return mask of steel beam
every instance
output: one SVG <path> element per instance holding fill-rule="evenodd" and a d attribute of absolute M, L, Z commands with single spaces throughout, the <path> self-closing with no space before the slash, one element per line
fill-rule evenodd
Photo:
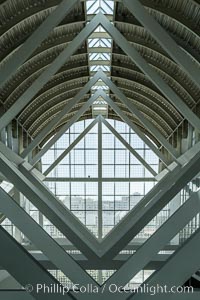
<path fill-rule="evenodd" d="M 193 274 L 193 276 L 192 277 L 200 283 L 200 276 L 197 274 Z"/>
<path fill-rule="evenodd" d="M 153 299 L 156 300 L 199 300 L 200 296 L 200 292 L 194 290 L 194 292 L 185 292 L 181 293 L 177 292 L 172 294 L 171 291 L 167 293 L 160 293 L 153 295 Z M 149 294 L 151 293 L 143 293 L 142 300 L 152 300 L 152 295 Z"/>
<path fill-rule="evenodd" d="M 30 239 L 34 245 L 35 245 L 49 258 L 51 262 L 69 278 L 70 278 L 72 282 L 78 282 L 79 284 L 86 285 L 89 283 L 94 284 L 94 282 L 87 272 L 86 273 L 62 247 L 35 221 L 28 215 L 26 211 L 21 208 L 19 204 L 15 201 L 0 187 L 0 209 L 15 225 L 24 235 Z"/>
<path fill-rule="evenodd" d="M 19 67 L 26 61 L 53 29 L 55 27 L 59 24 L 70 11 L 79 1 L 69 0 L 63 0 L 58 6 L 44 21 L 34 32 L 24 43 L 12 56 L 0 69 L 0 89 L 4 84 L 4 83 L 10 79 L 16 72 Z"/>
<path fill-rule="evenodd" d="M 104 28 L 110 35 L 120 47 L 133 61 L 144 73 L 154 84 L 162 93 L 176 108 L 190 123 L 193 127 L 200 131 L 200 120 L 197 115 L 192 112 L 192 111 L 184 102 L 166 82 L 162 78 L 146 61 L 140 54 L 126 39 L 112 23 L 101 13 L 101 24 Z"/>
<path fill-rule="evenodd" d="M 177 187 L 173 184 L 177 181 L 179 184 L 181 183 L 180 178 L 180 173 L 181 169 L 180 166 L 172 167 L 172 172 L 167 174 L 164 178 L 160 179 L 160 181 L 140 202 L 129 215 L 128 218 L 126 217 L 122 220 L 122 224 L 121 228 L 122 234 L 114 229 L 112 234 L 107 241 L 113 240 L 113 234 L 115 237 L 115 244 L 116 240 L 116 236 L 120 235 L 122 238 L 124 233 L 123 224 L 128 227 L 126 228 L 130 228 L 130 241 L 133 237 L 131 234 L 131 228 L 132 220 L 136 214 L 148 206 L 151 199 L 155 199 L 155 195 L 157 195 L 157 202 L 161 201 L 163 194 L 160 193 L 163 189 L 165 192 L 165 197 L 167 197 L 168 190 L 170 191 L 172 187 Z M 180 157 L 181 161 L 186 165 L 193 159 L 193 164 L 196 168 L 198 166 L 198 162 L 196 165 L 194 160 L 199 154 L 199 144 L 196 144 L 192 149 L 188 150 L 185 154 Z M 184 170 L 184 174 L 182 171 L 183 179 L 187 179 L 181 184 L 183 188 L 187 183 L 187 182 L 191 180 L 196 172 L 189 177 L 188 179 L 184 177 L 186 173 Z M 125 241 L 125 243 L 120 246 L 118 252 L 114 247 L 111 242 L 110 248 L 114 248 L 114 253 L 116 254 L 126 246 L 129 243 Z M 110 259 L 116 255 L 112 255 L 108 257 Z M 166 205 L 161 203 L 161 208 Z M 169 195 L 169 197 L 173 198 L 173 195 Z M 166 198 L 162 200 L 166 202 Z M 174 195 L 175 197 L 176 192 L 175 190 Z M 194 171 L 192 168 L 191 166 L 191 170 Z M 186 172 L 189 174 L 189 171 Z M 142 229 L 142 225 L 140 228 Z"/>
<path fill-rule="evenodd" d="M 34 298 L 24 290 L 25 291 L 21 290 L 10 290 L 8 291 L 0 290 L 0 295 L 1 299 L 8 300 L 33 300 Z"/>
<path fill-rule="evenodd" d="M 101 72 L 101 78 L 117 97 L 128 109 L 144 126 L 146 129 L 148 131 L 154 136 L 161 145 L 163 145 L 172 156 L 175 161 L 178 156 L 179 156 L 177 151 L 173 147 L 163 136 L 159 131 L 150 121 L 145 118 L 142 114 L 136 107 L 120 90 L 105 74 L 102 70 Z"/>
<path fill-rule="evenodd" d="M 171 57 L 185 72 L 193 81 L 200 89 L 200 82 L 199 69 L 187 53 L 177 44 L 166 30 L 162 27 L 140 2 L 139 0 L 133 0 L 135 1 L 127 0 L 123 0 L 124 3 L 130 11 L 155 39 Z"/>
<path fill-rule="evenodd" d="M 125 250 L 133 252 L 137 251 L 141 245 L 145 242 L 146 238 L 137 238 L 133 240 L 135 241 L 130 243 L 123 249 Z M 66 251 L 77 250 L 77 248 L 69 241 L 65 238 L 55 238 L 56 242 L 66 250 Z M 172 252 L 178 249 L 178 245 L 167 244 L 163 249 L 163 251 L 168 251 Z M 25 249 L 29 251 L 36 251 L 38 250 L 37 247 L 32 244 L 26 244 L 28 245 L 24 245 Z M 131 255 L 127 254 L 125 256 L 127 257 Z M 121 257 L 121 254 L 120 255 Z M 124 257 L 124 254 L 123 255 Z"/>
<path fill-rule="evenodd" d="M 182 286 L 200 267 L 199 255 L 200 233 L 200 228 L 180 247 L 180 249 L 176 252 L 169 258 L 161 269 L 156 272 L 148 279 L 143 283 L 151 286 L 167 286 L 168 289 L 175 286 L 176 287 Z M 134 298 L 135 300 L 143 299 L 143 294 L 139 293 L 139 294 L 129 298 L 130 299 Z"/>
<path fill-rule="evenodd" d="M 102 242 L 101 247 L 102 252 L 101 255 L 102 258 L 112 259 L 116 255 L 153 219 L 162 208 L 168 204 L 181 189 L 199 173 L 200 169 L 200 152 L 198 152 L 187 164 L 181 167 L 177 166 L 173 171 L 165 176 L 133 209 L 121 222 L 117 224 L 113 230 L 106 236 Z"/>
<path fill-rule="evenodd" d="M 34 139 L 22 153 L 21 156 L 23 158 L 27 157 L 35 147 L 39 145 L 39 144 L 48 134 L 62 119 L 62 118 L 70 112 L 74 106 L 78 104 L 85 94 L 87 94 L 92 87 L 97 82 L 100 77 L 98 71 L 91 80 L 81 89 L 79 93 L 64 106 L 60 113 L 57 114 L 56 117 L 51 120 L 44 128 Z"/>
<path fill-rule="evenodd" d="M 145 160 L 135 151 L 123 137 L 115 130 L 111 124 L 106 121 L 103 117 L 101 117 L 102 121 L 106 127 L 110 130 L 115 137 L 129 150 L 132 155 L 136 157 L 138 161 L 140 161 L 143 166 L 154 176 L 158 175 L 157 174 Z"/>
<path fill-rule="evenodd" d="M 73 259 L 85 270 L 117 270 L 121 268 L 121 267 L 131 255 L 130 254 L 126 255 L 121 254 L 117 256 L 114 260 L 109 261 L 97 260 L 99 261 L 92 260 L 88 260 L 81 254 L 70 254 Z M 167 254 L 157 254 L 156 257 L 145 266 L 145 270 L 156 270 L 161 267 L 164 263 L 169 257 L 171 255 Z M 30 253 L 39 263 L 43 265 L 42 266 L 48 270 L 59 270 L 45 255 L 40 252 L 30 252 Z M 1 271 L 1 267 L 0 265 L 0 269 Z"/>
<path fill-rule="evenodd" d="M 21 289 L 21 285 L 5 270 L 4 270 L 2 266 L 2 270 L 0 272 L 0 292 L 3 288 L 4 289 L 11 287 L 10 288 L 12 287 L 17 289 Z"/>
<path fill-rule="evenodd" d="M 60 128 L 60 129 L 46 145 L 41 149 L 39 153 L 34 156 L 32 160 L 30 160 L 30 164 L 34 166 L 41 158 L 50 148 L 51 146 L 55 144 L 58 139 L 77 121 L 93 103 L 100 95 L 100 91 L 97 91 L 76 113 L 67 123 Z"/>
<path fill-rule="evenodd" d="M 0 167 L 5 175 L 9 181 L 13 183 L 18 190 L 38 208 L 38 210 L 42 212 L 73 244 L 79 248 L 82 253 L 88 257 L 93 258 L 91 257 L 97 258 L 97 254 L 99 250 L 99 244 L 97 240 L 83 224 L 67 209 L 65 205 L 60 201 L 43 185 L 41 181 L 31 174 L 31 172 L 26 170 L 26 169 L 22 164 L 21 168 L 24 174 L 19 170 L 5 157 L 0 153 Z"/>
<path fill-rule="evenodd" d="M 98 182 L 98 178 L 97 177 L 91 178 L 79 177 L 75 178 L 69 177 L 70 178 L 64 177 L 48 177 L 44 179 L 44 181 L 53 182 Z M 115 178 L 102 178 L 102 182 L 154 182 L 158 180 L 153 177 L 145 177 L 147 178 L 141 177 L 142 178 L 136 177 L 128 178 L 120 177 L 122 178 L 117 177 Z"/>
<path fill-rule="evenodd" d="M 155 257 L 158 252 L 162 250 L 167 243 L 183 228 L 188 224 L 191 219 L 197 215 L 200 210 L 200 192 L 196 192 L 158 229 L 130 258 L 126 261 L 118 271 L 114 273 L 112 277 L 105 283 L 108 285 L 115 284 L 118 286 L 125 286 L 140 270 L 144 269 L 147 264 Z M 124 294 L 123 298 L 126 299 L 127 296 Z M 109 299 L 113 299 L 111 294 Z"/>
<path fill-rule="evenodd" d="M 118 107 L 116 103 L 114 103 L 112 99 L 102 91 L 102 96 L 103 98 L 107 103 L 119 116 L 124 122 L 128 124 L 131 129 L 142 139 L 144 143 L 148 145 L 153 152 L 157 155 L 162 162 L 166 165 L 168 164 L 168 162 L 166 158 L 159 150 L 142 132 L 138 127 L 138 126 L 131 122 L 127 115 Z"/>
<path fill-rule="evenodd" d="M 177 293 L 169 295 L 168 293 L 166 294 L 155 294 L 153 297 L 154 300 L 199 300 L 200 298 L 200 292 L 194 291 L 194 293 Z M 5 300 L 29 300 L 33 299 L 30 295 L 25 292 L 21 291 L 0 291 L 0 296 Z M 143 300 L 152 300 L 152 295 L 147 294 L 143 294 Z"/>
<path fill-rule="evenodd" d="M 3 143 L 0 140 L 0 152 L 4 155 L 17 166 L 20 164 L 21 164 L 24 162 L 24 158 L 23 160 L 19 155 L 9 148 Z"/>
<path fill-rule="evenodd" d="M 100 24 L 102 16 L 103 15 L 99 14 L 94 17 L 89 24 L 85 26 L 82 30 L 74 39 L 58 56 L 45 70 L 34 82 L 19 98 L 3 115 L 0 120 L 0 131 L 10 123 L 29 103 L 33 98 L 49 80 L 62 66 L 70 57 L 81 45 L 97 27 Z"/>
<path fill-rule="evenodd" d="M 88 126 L 87 127 L 74 141 L 54 162 L 49 167 L 44 173 L 43 172 L 44 176 L 46 176 L 58 165 L 71 150 L 79 143 L 92 128 L 96 125 L 98 121 L 98 117 Z"/>
<path fill-rule="evenodd" d="M 40 283 L 46 284 L 47 286 L 56 285 L 58 284 L 60 287 L 60 282 L 58 281 L 47 271 L 24 249 L 21 245 L 0 226 L 0 238 L 1 242 L 0 257 L 0 264 L 24 287 L 29 285 L 30 288 L 33 287 L 33 290 L 31 294 L 34 298 L 40 300 L 55 299 L 55 295 L 54 293 L 45 293 L 41 291 L 41 293 L 37 293 L 37 284 Z M 57 294 L 56 299 L 68 299 L 72 299 L 70 294 L 66 294 L 63 298 L 63 294 Z"/>

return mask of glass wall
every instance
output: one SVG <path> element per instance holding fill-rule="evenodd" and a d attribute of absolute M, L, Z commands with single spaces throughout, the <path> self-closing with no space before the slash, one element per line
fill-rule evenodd
<path fill-rule="evenodd" d="M 151 189 L 156 183 L 154 177 L 125 147 L 107 128 L 106 126 L 102 125 L 102 148 L 99 150 L 98 137 L 98 123 L 89 132 L 60 162 L 49 174 L 46 179 L 45 183 L 54 195 L 64 203 L 67 208 L 97 237 L 99 237 L 100 227 L 99 216 L 102 221 L 102 237 L 104 237 Z M 77 122 L 72 126 L 42 158 L 42 172 L 46 171 L 51 165 L 79 136 L 94 119 Z M 157 172 L 159 160 L 155 155 L 144 143 L 127 125 L 122 122 L 111 120 L 107 120 L 115 129 L 152 168 Z M 24 209 L 54 238 L 63 238 L 62 233 L 29 202 L 26 198 L 21 195 Z M 136 237 L 145 240 L 154 233 L 157 228 L 169 217 L 169 210 L 167 206 L 163 211 L 158 214 Z M 97 281 L 101 283 L 105 281 L 112 275 L 115 270 L 90 270 L 89 272 Z M 130 281 L 130 287 L 132 288 L 143 282 L 152 271 L 142 271 Z M 50 272 L 63 283 L 71 284 L 61 271 L 57 270 Z M 6 219 L 4 225 L 13 235 L 13 224 Z M 102 162 L 101 167 L 102 175 L 99 179 L 99 162 Z M 102 161 L 98 159 L 100 151 L 102 154 Z M 102 192 L 102 197 L 99 197 L 99 187 Z M 129 250 L 127 254 L 132 254 Z"/>
<path fill-rule="evenodd" d="M 51 172 L 47 177 L 46 184 L 49 188 L 79 219 L 84 224 L 98 237 L 98 221 L 100 212 L 102 215 L 102 228 L 103 238 L 149 191 L 156 183 L 153 176 L 115 136 L 109 131 L 105 125 L 102 125 L 102 149 L 100 149 L 102 156 L 102 179 L 98 177 L 98 123 L 91 130 L 59 164 Z M 127 125 L 122 122 L 111 120 L 108 121 L 145 161 L 158 173 L 158 159 L 155 155 L 144 143 Z M 42 164 L 43 172 L 47 170 L 50 166 L 63 152 L 83 131 L 93 120 L 86 120 L 77 123 L 68 130 L 60 139 L 42 158 Z M 146 237 L 153 233 L 157 227 L 155 219 L 147 231 L 142 233 Z M 99 181 L 102 189 L 102 199 L 98 199 L 99 191 Z M 103 211 L 98 212 L 98 201 L 101 201 L 101 210 Z M 166 208 L 165 218 L 166 219 L 168 212 Z"/>

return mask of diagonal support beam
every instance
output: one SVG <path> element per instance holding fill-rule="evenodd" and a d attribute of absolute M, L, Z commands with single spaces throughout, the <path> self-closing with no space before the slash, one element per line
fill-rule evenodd
<path fill-rule="evenodd" d="M 185 165 L 181 167 L 177 166 L 173 171 L 165 176 L 135 207 L 115 228 L 105 237 L 101 245 L 102 249 L 101 257 L 105 259 L 111 259 L 117 255 L 146 225 L 156 216 L 158 212 L 170 202 L 181 189 L 199 173 L 200 169 L 200 152 L 197 152 L 191 160 Z"/>
<path fill-rule="evenodd" d="M 49 80 L 62 66 L 70 57 L 81 45 L 89 36 L 96 28 L 100 23 L 102 16 L 101 14 L 97 14 L 91 21 L 74 39 L 57 57 L 34 82 L 19 98 L 9 109 L 9 110 L 4 113 L 0 120 L 0 131 L 9 124 L 25 107 Z"/>
<path fill-rule="evenodd" d="M 0 89 L 4 84 L 4 83 L 10 79 L 16 72 L 17 70 L 31 55 L 48 35 L 52 30 L 53 28 L 57 26 L 70 11 L 79 1 L 69 0 L 63 0 L 60 4 L 46 19 L 35 31 L 25 42 L 12 56 L 0 69 Z"/>
<path fill-rule="evenodd" d="M 16 165 L 22 164 L 24 162 L 24 158 L 23 160 L 19 155 L 9 148 L 2 142 L 0 140 L 0 152 L 4 155 L 11 161 Z"/>
<path fill-rule="evenodd" d="M 176 108 L 190 123 L 193 127 L 200 131 L 200 120 L 197 115 L 192 112 L 191 110 L 183 101 L 174 91 L 162 78 L 146 61 L 140 54 L 126 39 L 112 23 L 102 14 L 101 23 L 104 28 L 110 35 L 120 47 L 133 61 L 155 85 L 162 93 Z"/>
<path fill-rule="evenodd" d="M 58 269 L 62 271 L 66 276 L 70 278 L 72 282 L 77 282 L 80 284 L 85 285 L 89 283 L 93 284 L 96 283 L 92 279 L 74 260 L 52 237 L 47 234 L 45 230 L 27 214 L 27 212 L 22 209 L 17 202 L 12 199 L 1 187 L 0 190 L 0 209 L 15 225 L 22 232 L 32 241 L 32 243 L 38 247 L 38 249 L 42 251 Z"/>
<path fill-rule="evenodd" d="M 145 283 L 151 286 L 167 286 L 168 288 L 176 286 L 176 287 L 181 286 L 200 268 L 199 254 L 200 236 L 200 229 L 199 229 L 167 260 L 163 267 L 152 275 Z M 135 300 L 143 299 L 143 295 L 141 293 L 136 295 L 129 298 Z"/>
<path fill-rule="evenodd" d="M 19 291 L 14 290 L 4 291 L 6 290 L 1 290 L 0 293 L 0 297 L 1 295 L 2 299 L 7 300 L 14 300 L 12 299 L 19 300 L 33 300 L 34 298 L 24 290 L 24 291 L 19 290 Z"/>
<path fill-rule="evenodd" d="M 8 180 L 13 183 L 18 190 L 38 208 L 62 233 L 87 257 L 98 259 L 99 244 L 97 240 L 83 224 L 64 206 L 62 202 L 57 199 L 45 186 L 22 165 L 20 167 L 23 173 L 18 169 L 4 156 L 0 152 L 0 167 Z"/>
<path fill-rule="evenodd" d="M 173 181 L 170 183 L 172 187 L 174 181 L 176 177 L 176 175 L 172 180 Z M 161 190 L 161 187 L 160 188 Z"/>
<path fill-rule="evenodd" d="M 0 264 L 19 282 L 22 286 L 31 285 L 33 286 L 33 290 L 31 294 L 35 299 L 40 300 L 55 300 L 55 294 L 54 293 L 50 293 L 45 294 L 42 290 L 41 293 L 37 293 L 37 284 L 40 283 L 48 285 L 46 286 L 56 285 L 60 286 L 60 282 L 58 281 L 47 271 L 24 249 L 21 245 L 0 226 L 0 233 L 1 247 L 0 254 L 1 252 L 0 259 Z M 70 294 L 66 294 L 63 298 L 63 294 L 57 294 L 56 299 L 61 300 L 61 299 L 73 299 Z"/>
<path fill-rule="evenodd" d="M 186 73 L 200 88 L 200 82 L 199 69 L 189 56 L 184 51 L 173 39 L 166 31 L 150 14 L 140 2 L 139 0 L 133 0 L 135 1 L 127 0 L 122 1 L 127 7 L 130 11 L 138 20 L 151 34 L 155 39 L 171 57 Z"/>
<path fill-rule="evenodd" d="M 160 143 L 162 145 L 163 145 L 172 156 L 175 160 L 179 156 L 178 153 L 172 146 L 163 136 L 151 122 L 147 120 L 137 108 L 131 102 L 109 78 L 106 75 L 102 70 L 101 72 L 101 78 L 112 91 L 118 98 L 128 109 L 144 126 Z"/>
<path fill-rule="evenodd" d="M 56 117 L 51 120 L 48 124 L 35 138 L 22 153 L 21 156 L 22 158 L 26 158 L 31 152 L 48 134 L 62 119 L 65 115 L 66 115 L 71 111 L 73 107 L 79 103 L 82 98 L 83 100 L 84 95 L 87 94 L 92 87 L 97 82 L 100 77 L 100 75 L 98 71 L 94 76 L 80 91 L 77 95 L 64 106 L 61 112 L 56 115 Z"/>
<path fill-rule="evenodd" d="M 34 166 L 41 158 L 50 148 L 51 146 L 55 144 L 58 139 L 77 121 L 93 103 L 100 95 L 100 91 L 97 91 L 79 110 L 70 120 L 69 122 L 68 122 L 64 125 L 61 128 L 57 133 L 41 150 L 31 161 L 30 159 L 30 164 Z"/>
<path fill-rule="evenodd" d="M 88 126 L 87 127 L 74 141 L 54 162 L 44 173 L 43 172 L 44 176 L 46 176 L 58 165 L 71 150 L 80 142 L 93 127 L 97 124 L 99 117 L 98 117 Z"/>
<path fill-rule="evenodd" d="M 119 133 L 115 130 L 111 124 L 106 121 L 103 117 L 101 117 L 102 121 L 106 127 L 110 130 L 117 139 L 131 152 L 141 163 L 153 176 L 156 176 L 157 174 L 145 160 L 135 151 Z"/>
<path fill-rule="evenodd" d="M 193 292 L 189 291 L 184 293 L 177 292 L 172 294 L 170 291 L 171 294 L 167 293 L 158 293 L 153 296 L 153 299 L 156 300 L 199 300 L 200 296 L 200 292 L 194 290 Z M 151 295 L 147 293 L 143 293 L 142 300 L 152 300 L 152 295 Z"/>
<path fill-rule="evenodd" d="M 164 294 L 155 294 L 153 297 L 154 300 L 199 300 L 200 298 L 200 293 L 196 291 L 188 293 L 177 293 L 169 295 L 168 293 Z M 4 300 L 30 300 L 28 299 L 32 300 L 33 298 L 25 292 L 19 291 L 1 291 L 0 294 Z M 147 294 L 143 294 L 143 300 L 152 300 L 152 295 Z"/>
<path fill-rule="evenodd" d="M 117 256 L 114 260 L 108 261 L 102 261 L 102 260 L 97 262 L 93 260 L 88 260 L 81 254 L 71 254 L 72 258 L 85 270 L 118 270 L 126 261 L 131 255 L 121 254 Z M 167 254 L 158 254 L 145 266 L 145 270 L 156 270 L 161 267 L 164 263 L 169 257 L 171 255 Z M 43 254 L 40 251 L 35 253 L 31 251 L 30 253 L 34 256 L 33 257 L 37 259 L 39 263 L 40 263 L 48 270 L 57 270 L 58 268 Z M 1 265 L 0 267 L 0 275 L 1 273 Z M 1 280 L 0 282 L 0 289 L 1 287 Z M 75 247 L 74 250 L 76 250 Z"/>
<path fill-rule="evenodd" d="M 131 122 L 127 115 L 123 112 L 121 110 L 117 105 L 118 104 L 114 103 L 112 99 L 104 92 L 102 92 L 102 96 L 103 98 L 107 103 L 119 116 L 124 122 L 128 124 L 133 131 L 143 140 L 145 144 L 147 144 L 150 148 L 159 158 L 165 165 L 168 165 L 168 162 L 166 158 L 159 150 L 142 132 L 138 127 L 138 126 Z"/>
<path fill-rule="evenodd" d="M 113 274 L 111 278 L 106 282 L 106 285 L 116 284 L 118 286 L 125 286 L 140 270 L 144 269 L 147 264 L 154 258 L 159 251 L 163 249 L 166 244 L 185 226 L 188 224 L 191 219 L 197 215 L 200 210 L 200 192 L 196 192 L 158 229 L 131 257 L 127 260 L 117 272 Z M 126 300 L 126 294 L 122 297 Z"/>

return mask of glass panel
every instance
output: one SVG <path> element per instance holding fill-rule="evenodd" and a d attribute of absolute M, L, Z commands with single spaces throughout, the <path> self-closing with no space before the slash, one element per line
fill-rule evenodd
<path fill-rule="evenodd" d="M 114 165 L 103 165 L 102 168 L 103 178 L 115 177 L 114 176 Z"/>
<path fill-rule="evenodd" d="M 114 198 L 114 196 L 109 196 L 107 195 L 102 197 L 103 210 L 114 210 L 115 203 Z"/>
<path fill-rule="evenodd" d="M 103 150 L 102 153 L 102 163 L 105 164 L 114 164 L 114 157 L 113 150 Z"/>
<path fill-rule="evenodd" d="M 102 140 L 103 144 L 102 155 L 102 177 L 107 178 L 110 182 L 102 182 L 103 235 L 107 234 L 127 213 L 131 209 L 153 188 L 156 182 L 146 181 L 142 179 L 146 176 L 152 176 L 144 167 L 124 146 L 108 129 L 103 125 L 102 127 L 103 131 Z M 57 182 L 46 182 L 46 184 L 51 190 L 87 227 L 93 234 L 98 235 L 98 141 L 97 126 L 95 126 L 86 136 L 60 163 L 51 173 L 50 175 L 57 178 Z M 136 150 L 145 161 L 145 158 L 154 169 L 158 168 L 158 159 L 131 130 L 127 125 L 121 122 L 112 120 L 107 120 L 113 127 L 120 132 L 124 139 L 128 142 L 134 139 Z M 53 162 L 64 150 L 65 139 L 71 142 L 91 123 L 91 119 L 78 122 L 70 128 L 61 141 L 52 147 L 44 157 L 44 167 L 46 167 L 48 162 Z M 143 232 L 140 232 L 138 236 L 144 238 L 151 235 L 167 216 L 167 209 L 165 214 L 158 215 L 156 219 L 151 222 Z M 54 236 L 62 236 L 62 234 L 48 223 L 48 228 Z M 35 208 L 32 206 L 32 215 L 36 217 Z M 59 177 L 68 179 L 68 181 L 59 181 Z M 132 178 L 141 179 L 134 182 Z M 117 180 L 115 178 L 122 178 L 123 181 Z M 58 145 L 64 149 L 57 148 Z M 95 181 L 91 183 L 90 178 Z"/>

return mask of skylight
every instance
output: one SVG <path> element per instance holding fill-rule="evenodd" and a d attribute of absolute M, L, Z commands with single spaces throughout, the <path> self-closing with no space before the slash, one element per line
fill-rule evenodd
<path fill-rule="evenodd" d="M 99 69 L 100 69 L 104 72 L 110 77 L 111 73 L 111 60 L 112 44 L 113 40 L 112 39 L 102 26 L 98 26 L 88 39 L 88 47 L 90 75 L 92 78 Z M 87 16 L 88 20 L 91 19 L 91 15 L 98 14 L 100 12 L 108 16 L 111 21 L 113 21 L 114 9 L 114 1 L 109 1 L 101 0 L 91 1 L 87 0 L 86 3 Z M 102 98 L 96 101 L 93 106 L 93 117 L 99 114 L 103 114 L 105 117 L 108 116 L 108 106 Z M 92 94 L 94 94 L 96 90 L 103 89 L 109 95 L 109 89 L 100 79 L 91 89 Z"/>
<path fill-rule="evenodd" d="M 91 1 L 87 1 L 86 6 L 88 16 L 89 15 L 98 14 L 100 12 L 102 12 L 104 14 L 113 15 L 114 3 L 114 1 L 98 0 L 93 0 Z"/>

